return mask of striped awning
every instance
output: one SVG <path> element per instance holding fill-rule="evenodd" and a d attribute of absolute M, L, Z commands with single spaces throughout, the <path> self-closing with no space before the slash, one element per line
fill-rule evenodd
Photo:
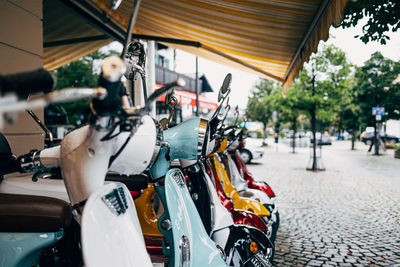
<path fill-rule="evenodd" d="M 199 47 L 178 45 L 169 43 L 168 46 L 172 46 L 209 59 L 256 73 L 263 77 L 273 78 L 282 82 L 286 87 L 296 77 L 304 62 L 308 60 L 311 53 L 316 51 L 319 41 L 327 39 L 330 25 L 340 23 L 343 10 L 348 0 L 310 0 L 306 1 L 298 0 L 225 0 L 221 1 L 207 0 L 141 0 L 138 15 L 134 29 L 134 33 L 195 41 L 200 43 Z M 78 15 L 67 12 L 61 1 L 52 1 L 46 0 L 44 11 L 44 42 L 87 36 L 94 37 L 104 34 L 97 28 L 93 28 L 83 21 Z M 48 47 L 44 49 L 44 56 L 45 68 L 54 69 L 83 56 L 112 41 L 104 38 L 84 43 Z M 121 6 L 115 11 L 108 11 L 109 0 L 86 0 L 87 3 L 104 14 L 108 20 L 104 23 L 112 23 L 123 29 L 127 27 L 133 0 L 123 0 Z"/>

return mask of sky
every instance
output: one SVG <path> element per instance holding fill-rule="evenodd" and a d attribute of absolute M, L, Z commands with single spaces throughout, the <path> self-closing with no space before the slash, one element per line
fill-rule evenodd
<path fill-rule="evenodd" d="M 360 66 L 371 57 L 369 56 L 376 51 L 380 51 L 384 56 L 394 60 L 400 60 L 400 31 L 393 33 L 388 33 L 390 39 L 385 46 L 376 42 L 372 42 L 365 44 L 359 39 L 354 38 L 355 35 L 361 35 L 361 31 L 362 23 L 359 23 L 356 27 L 344 29 L 331 27 L 330 32 L 330 37 L 326 43 L 335 45 L 345 51 L 350 62 L 356 65 Z M 204 58 L 199 57 L 199 73 L 204 73 L 216 93 L 207 94 L 208 98 L 215 101 L 217 100 L 217 93 L 226 74 L 231 72 L 232 78 L 230 100 L 231 106 L 239 105 L 239 107 L 244 109 L 247 104 L 247 99 L 259 78 L 257 75 L 217 63 Z M 177 54 L 176 71 L 182 73 L 195 73 L 195 55 L 178 50 Z M 113 49 L 121 47 L 121 45 L 114 44 Z"/>

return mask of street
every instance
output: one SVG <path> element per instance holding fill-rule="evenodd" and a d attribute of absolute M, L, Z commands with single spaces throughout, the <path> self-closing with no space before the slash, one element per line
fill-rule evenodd
<path fill-rule="evenodd" d="M 291 149 L 285 144 L 276 145 L 269 139 L 270 146 L 263 148 L 265 152 L 264 157 L 247 166 L 257 179 L 267 181 L 275 191 L 280 214 L 280 227 L 277 235 L 275 261 L 277 266 L 400 266 L 400 160 L 393 157 L 393 150 L 388 150 L 383 156 L 373 156 L 367 153 L 368 147 L 358 141 L 355 152 L 350 150 L 350 141 L 335 141 L 332 146 L 323 147 L 322 156 L 326 171 L 318 172 L 305 171 L 309 158 L 310 148 L 296 148 L 297 154 L 290 153 Z"/>

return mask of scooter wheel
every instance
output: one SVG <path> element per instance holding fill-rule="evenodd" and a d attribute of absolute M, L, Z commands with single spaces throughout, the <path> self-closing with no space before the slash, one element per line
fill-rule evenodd
<path fill-rule="evenodd" d="M 276 237 L 280 222 L 279 211 L 277 211 L 276 214 L 276 221 L 273 225 L 272 227 L 273 229 L 272 228 L 271 241 L 274 245 L 275 243 Z"/>

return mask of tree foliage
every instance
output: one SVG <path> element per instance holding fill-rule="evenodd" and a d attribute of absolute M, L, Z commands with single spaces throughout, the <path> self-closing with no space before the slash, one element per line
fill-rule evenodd
<path fill-rule="evenodd" d="M 368 22 L 362 27 L 363 35 L 354 37 L 361 39 L 365 43 L 372 41 L 378 41 L 382 44 L 386 44 L 386 41 L 391 38 L 387 34 L 390 30 L 393 32 L 397 31 L 400 27 L 400 1 L 396 0 L 360 0 L 358 1 L 349 1 L 345 8 L 343 21 L 340 27 L 345 28 L 352 27 L 358 24 L 360 20 L 366 17 Z"/>
<path fill-rule="evenodd" d="M 271 96 L 281 92 L 281 88 L 277 82 L 270 80 L 264 79 L 260 79 L 251 93 L 247 104 L 246 113 L 249 119 L 254 121 L 258 121 L 262 122 L 265 128 L 272 115 L 272 109 L 270 100 Z"/>
<path fill-rule="evenodd" d="M 251 119 L 261 121 L 265 124 L 271 119 L 272 112 L 276 111 L 278 115 L 278 119 L 280 123 L 284 123 L 297 124 L 301 115 L 311 118 L 311 114 L 315 112 L 316 118 L 323 127 L 328 126 L 336 120 L 338 123 L 344 121 L 343 117 L 349 113 L 350 104 L 353 98 L 351 76 L 353 72 L 353 67 L 348 61 L 344 52 L 333 45 L 325 46 L 315 55 L 311 58 L 309 66 L 303 69 L 299 74 L 298 78 L 286 92 L 282 94 L 281 88 L 276 86 L 273 82 L 265 80 L 260 80 L 249 100 L 247 107 L 248 114 Z"/>
<path fill-rule="evenodd" d="M 354 89 L 357 95 L 357 99 L 360 109 L 360 123 L 364 126 L 371 126 L 375 123 L 374 118 L 372 115 L 372 107 L 385 107 L 385 111 L 388 112 L 384 119 L 400 119 L 400 84 L 395 82 L 400 72 L 400 64 L 382 56 L 380 52 L 375 52 L 368 61 L 365 62 L 364 66 L 358 68 L 355 76 L 356 82 Z"/>
<path fill-rule="evenodd" d="M 99 76 L 98 71 L 95 70 L 96 64 L 97 63 L 109 55 L 119 55 L 117 51 L 111 50 L 106 53 L 104 53 L 97 51 L 76 61 L 70 63 L 60 68 L 55 71 L 56 77 L 56 83 L 55 90 L 71 87 L 87 87 L 92 88 L 97 87 Z M 54 112 L 64 114 L 67 119 L 67 123 L 75 125 L 81 123 L 81 119 L 85 121 L 90 113 L 89 104 L 89 100 L 79 100 L 71 103 L 52 105 L 47 108 Z"/>

